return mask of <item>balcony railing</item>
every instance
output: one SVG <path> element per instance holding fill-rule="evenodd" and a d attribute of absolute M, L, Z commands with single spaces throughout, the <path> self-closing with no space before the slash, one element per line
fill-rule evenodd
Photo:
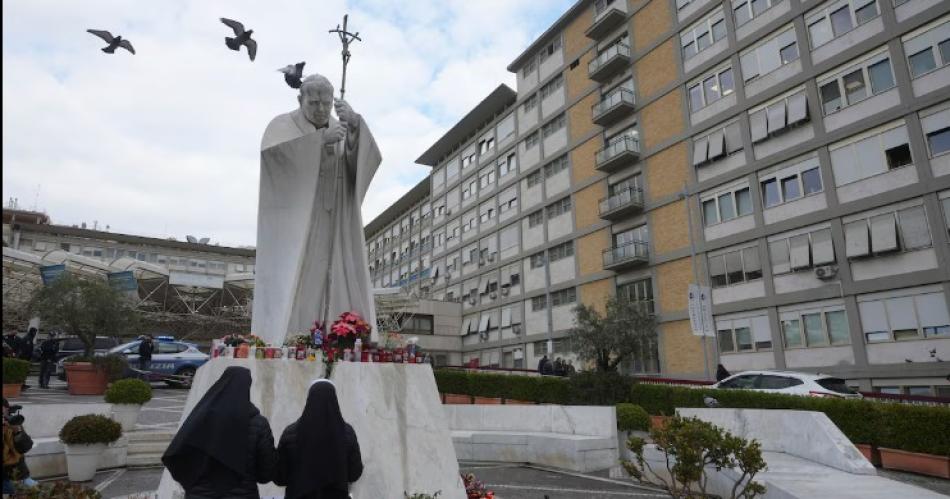
<path fill-rule="evenodd" d="M 600 217 L 609 220 L 624 216 L 632 213 L 641 211 L 643 207 L 642 190 L 639 188 L 628 188 L 600 201 Z"/>
<path fill-rule="evenodd" d="M 605 270 L 616 270 L 635 266 L 647 263 L 649 259 L 648 243 L 641 241 L 633 241 L 603 251 L 603 266 Z"/>
<path fill-rule="evenodd" d="M 598 9 L 596 9 L 592 25 L 587 29 L 586 34 L 590 39 L 598 40 L 610 33 L 626 19 L 626 13 L 622 8 L 625 4 L 615 1 L 608 2 Z"/>
<path fill-rule="evenodd" d="M 628 115 L 634 110 L 636 101 L 635 94 L 632 90 L 621 87 L 609 93 L 599 102 L 592 106 L 592 121 L 596 124 L 603 126 L 607 126 Z"/>
<path fill-rule="evenodd" d="M 631 136 L 623 136 L 622 138 L 614 140 L 603 149 L 596 153 L 595 158 L 596 168 L 601 171 L 610 172 L 614 171 L 638 159 L 640 150 L 638 138 Z"/>
<path fill-rule="evenodd" d="M 596 81 L 601 82 L 606 81 L 624 66 L 629 66 L 630 60 L 630 50 L 627 45 L 620 43 L 615 43 L 600 54 L 589 63 L 589 78 Z"/>

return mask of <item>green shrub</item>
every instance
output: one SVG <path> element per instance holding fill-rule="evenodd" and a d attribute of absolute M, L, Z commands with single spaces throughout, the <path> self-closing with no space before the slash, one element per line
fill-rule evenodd
<path fill-rule="evenodd" d="M 104 355 L 94 356 L 92 362 L 94 366 L 105 371 L 109 381 L 116 381 L 124 378 L 128 370 L 128 364 L 127 360 L 123 355 L 117 354 L 108 354 Z"/>
<path fill-rule="evenodd" d="M 30 363 L 25 360 L 10 358 L 5 358 L 2 360 L 3 370 L 3 380 L 4 384 L 22 384 L 26 379 L 29 373 Z"/>
<path fill-rule="evenodd" d="M 62 442 L 68 445 L 91 444 L 103 443 L 107 444 L 117 441 L 122 435 L 121 425 L 108 417 L 96 414 L 75 416 L 67 422 L 59 433 L 59 437 Z"/>
<path fill-rule="evenodd" d="M 570 403 L 570 390 L 568 381 L 564 378 L 509 375 L 490 373 L 470 373 L 463 371 L 447 369 L 436 369 L 435 374 L 436 382 L 440 393 L 460 394 L 485 397 L 493 397 L 549 403 L 566 404 Z"/>
<path fill-rule="evenodd" d="M 643 408 L 634 404 L 625 403 L 621 403 L 616 406 L 617 425 L 619 431 L 648 431 L 650 428 L 650 416 Z"/>
<path fill-rule="evenodd" d="M 152 390 L 150 384 L 138 379 L 124 379 L 115 382 L 108 388 L 105 394 L 105 402 L 115 404 L 136 404 L 141 405 L 146 403 L 152 399 Z"/>
<path fill-rule="evenodd" d="M 51 483 L 39 483 L 31 487 L 24 485 L 20 481 L 16 485 L 16 492 L 13 496 L 19 499 L 102 499 L 101 494 L 93 488 L 88 488 L 81 484 L 64 481 L 58 481 Z"/>
<path fill-rule="evenodd" d="M 569 378 L 569 382 L 571 394 L 570 400 L 573 405 L 613 405 L 626 399 L 633 384 L 633 379 L 615 372 L 593 371 L 584 371 Z"/>

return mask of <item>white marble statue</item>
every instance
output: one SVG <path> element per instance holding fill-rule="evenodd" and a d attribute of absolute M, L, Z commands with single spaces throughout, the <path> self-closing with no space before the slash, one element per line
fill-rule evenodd
<path fill-rule="evenodd" d="M 365 121 L 344 100 L 334 99 L 333 85 L 322 75 L 310 75 L 300 86 L 299 109 L 276 117 L 269 124 L 262 139 L 255 286 L 255 297 L 252 308 L 252 332 L 269 343 L 280 344 L 289 334 L 306 333 L 315 320 L 331 322 L 347 311 L 355 311 L 374 327 L 373 340 L 377 339 L 375 314 L 360 208 L 367 190 L 381 160 L 381 155 Z M 335 107 L 339 121 L 330 115 L 331 106 Z"/>

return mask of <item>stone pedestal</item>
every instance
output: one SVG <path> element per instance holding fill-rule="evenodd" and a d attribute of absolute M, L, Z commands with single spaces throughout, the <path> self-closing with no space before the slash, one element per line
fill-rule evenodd
<path fill-rule="evenodd" d="M 456 457 L 430 365 L 424 364 L 340 363 L 335 364 L 332 374 L 344 418 L 355 430 L 360 444 L 364 468 L 363 476 L 353 485 L 352 494 L 355 499 L 373 499 L 380 498 L 403 499 L 405 493 L 442 491 L 441 498 L 464 499 L 464 490 L 459 475 Z M 268 419 L 277 443 L 284 429 L 302 414 L 310 382 L 325 375 L 323 362 L 218 358 L 207 362 L 196 374 L 182 417 L 183 421 L 203 395 L 229 365 L 250 368 L 252 375 L 251 400 Z M 181 489 L 166 470 L 163 475 L 158 496 L 163 499 L 182 497 Z M 283 497 L 283 489 L 271 483 L 258 487 L 262 497 Z"/>

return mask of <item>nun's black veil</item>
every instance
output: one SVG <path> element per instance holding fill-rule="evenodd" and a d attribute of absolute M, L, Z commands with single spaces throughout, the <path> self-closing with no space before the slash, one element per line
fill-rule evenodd
<path fill-rule="evenodd" d="M 292 463 L 293 471 L 290 475 L 287 491 L 292 493 L 293 497 L 288 495 L 288 499 L 305 496 L 333 484 L 337 484 L 346 487 L 348 474 L 346 427 L 340 409 L 334 384 L 324 381 L 318 381 L 311 386 L 303 413 L 296 423 L 297 443 Z"/>
<path fill-rule="evenodd" d="M 250 419 L 259 412 L 250 400 L 251 374 L 248 368 L 232 366 L 227 368 L 222 375 L 197 404 L 175 436 L 161 459 L 174 479 L 187 489 L 194 485 L 200 477 L 211 477 L 223 482 L 215 485 L 222 487 L 233 485 L 233 480 L 239 480 L 247 471 L 247 444 Z"/>

